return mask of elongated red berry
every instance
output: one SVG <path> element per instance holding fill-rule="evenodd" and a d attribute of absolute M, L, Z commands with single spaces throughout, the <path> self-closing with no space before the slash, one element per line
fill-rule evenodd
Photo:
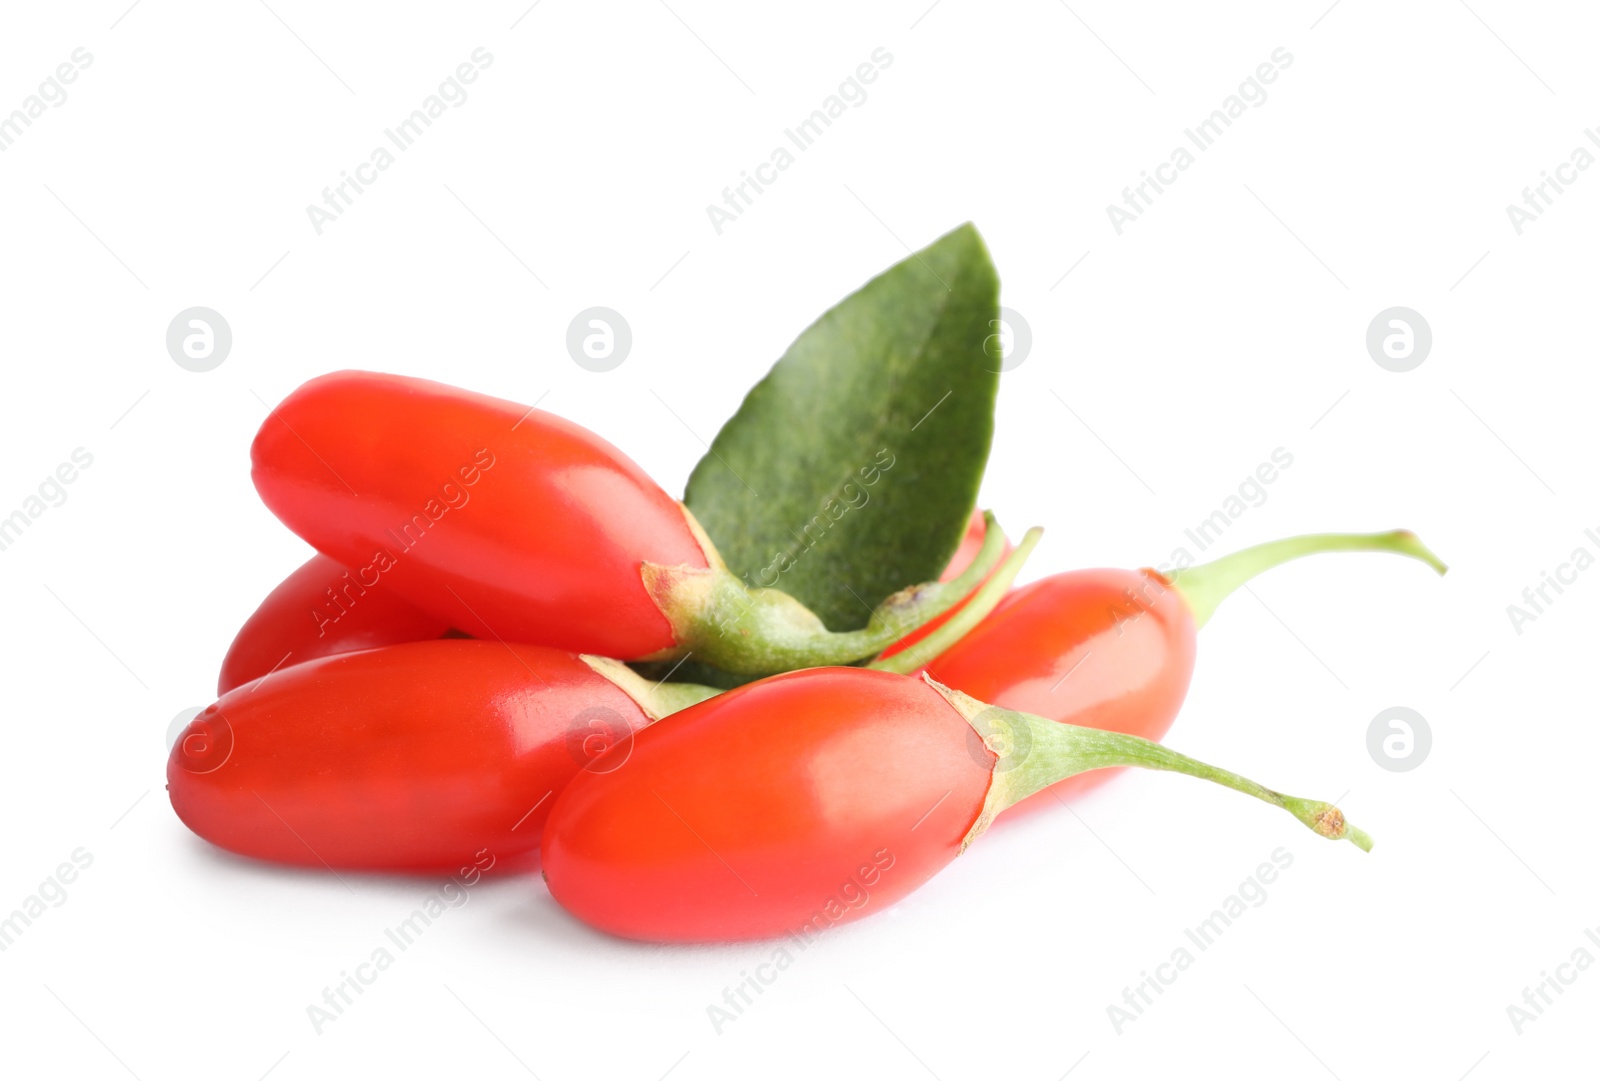
<path fill-rule="evenodd" d="M 1059 573 L 1011 591 L 988 615 L 963 632 L 964 610 L 957 610 L 947 627 L 937 629 L 908 654 L 878 662 L 873 666 L 908 672 L 922 656 L 935 656 L 924 668 L 933 678 L 988 703 L 1069 723 L 1159 740 L 1169 731 L 1185 698 L 1194 668 L 1197 630 L 1228 595 L 1260 573 L 1289 560 L 1332 551 L 1392 553 L 1420 560 L 1442 573 L 1445 565 L 1409 531 L 1369 534 L 1315 534 L 1272 541 L 1166 575 L 1154 570 L 1091 569 Z M 1115 772 L 1102 770 L 1068 777 L 1051 788 L 1058 797 L 1103 782 Z M 1041 796 L 1028 805 L 1036 808 L 1054 802 Z"/>
<path fill-rule="evenodd" d="M 707 561 L 679 506 L 625 455 L 594 433 L 547 412 L 429 381 L 349 370 L 313 379 L 286 398 L 265 420 L 252 448 L 254 482 L 266 506 L 321 552 L 350 567 L 376 566 L 389 590 L 473 636 L 548 645 L 631 660 L 676 647 L 672 628 L 640 580 L 642 562 L 705 569 Z"/>
<path fill-rule="evenodd" d="M 542 864 L 551 893 L 574 916 L 613 935 L 655 941 L 715 941 L 812 934 L 890 905 L 927 881 L 965 848 L 998 812 L 1042 787 L 1082 770 L 1124 765 L 1189 772 L 1283 807 L 1321 835 L 1371 843 L 1331 805 L 1282 795 L 1139 738 L 1082 728 L 991 706 L 917 678 L 856 668 L 827 668 L 771 676 L 692 707 L 638 734 L 626 757 L 612 751 L 567 786 L 546 823 Z"/>
<path fill-rule="evenodd" d="M 454 630 L 446 620 L 424 612 L 389 589 L 377 563 L 351 568 L 318 553 L 273 589 L 238 631 L 220 668 L 217 691 L 219 695 L 284 667 L 333 654 L 438 638 Z M 986 534 L 984 514 L 974 511 L 969 529 L 941 581 L 954 581 L 978 556 Z M 885 651 L 885 656 L 896 654 L 943 624 L 959 607 L 905 636 L 903 640 Z M 1003 546 L 1000 555 L 1010 554 L 1010 545 Z"/>
<path fill-rule="evenodd" d="M 672 500 L 634 463 L 599 436 L 549 413 L 432 382 L 366 372 L 337 372 L 305 383 L 270 413 L 252 445 L 255 486 L 270 510 L 319 551 L 348 567 L 373 567 L 392 591 L 419 609 L 474 637 L 535 643 L 628 660 L 673 660 L 689 655 L 728 672 L 755 674 L 868 658 L 963 600 L 1004 556 L 1002 537 L 984 547 L 964 573 L 948 583 L 912 584 L 880 603 L 860 630 L 830 632 L 812 611 L 778 589 L 751 587 L 730 573 L 687 509 Z"/>
<path fill-rule="evenodd" d="M 1152 570 L 1092 569 L 1052 575 L 1012 591 L 973 631 L 925 667 L 932 677 L 983 701 L 1065 722 L 1159 740 L 1169 731 L 1186 697 L 1196 658 L 1196 625 L 1191 610 L 1169 580 Z M 1112 771 L 1096 771 L 1068 777 L 1052 788 L 1059 796 L 1082 790 L 1109 779 Z M 1054 802 L 1042 795 L 1036 806 Z"/>
<path fill-rule="evenodd" d="M 380 573 L 372 566 L 349 568 L 319 553 L 281 582 L 265 599 L 239 630 L 223 661 L 218 680 L 218 696 L 287 666 L 343 652 L 439 638 L 451 629 L 448 622 L 423 612 L 387 588 Z"/>
<path fill-rule="evenodd" d="M 336 655 L 293 666 L 225 694 L 190 723 L 171 750 L 167 773 L 172 808 L 190 829 L 213 844 L 242 855 L 301 866 L 401 871 L 450 871 L 469 864 L 483 849 L 503 860 L 537 848 L 542 824 L 559 790 L 604 749 L 629 740 L 666 706 L 642 692 L 650 713 L 582 657 L 548 648 L 448 638 Z M 633 688 L 649 686 L 617 666 L 599 665 Z"/>

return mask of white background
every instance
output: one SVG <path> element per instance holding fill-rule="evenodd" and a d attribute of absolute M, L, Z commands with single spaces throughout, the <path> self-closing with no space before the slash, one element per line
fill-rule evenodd
<path fill-rule="evenodd" d="M 1600 573 L 1585 574 L 1518 635 L 1505 610 L 1600 526 L 1591 477 L 1598 170 L 1590 170 L 1518 236 L 1505 211 L 1599 126 L 1592 10 L 1504 3 L 1143 5 L 1047 2 L 740 5 L 694 0 L 434 6 L 117 2 L 6 7 L 0 19 L 0 113 L 16 107 L 80 45 L 94 63 L 0 158 L 0 289 L 6 390 L 0 401 L 0 515 L 11 513 L 79 446 L 94 462 L 0 559 L 5 669 L 0 914 L 19 904 L 80 846 L 94 863 L 0 958 L 0 1057 L 8 1074 L 159 1078 L 421 1076 L 1110 1078 L 1161 1076 L 1506 1078 L 1591 1072 L 1600 972 L 1588 970 L 1519 1036 L 1506 1009 L 1581 946 L 1600 914 L 1592 835 L 1596 734 L 1592 659 Z M 443 379 L 547 408 L 602 431 L 675 492 L 739 397 L 813 317 L 875 273 L 968 218 L 980 226 L 1033 351 L 1005 378 L 985 498 L 1009 529 L 1048 528 L 1026 578 L 1078 566 L 1159 563 L 1278 446 L 1295 462 L 1228 533 L 1225 548 L 1309 530 L 1413 527 L 1453 565 L 1444 580 L 1405 560 L 1333 556 L 1272 572 L 1206 626 L 1193 690 L 1169 742 L 1289 791 L 1335 799 L 1379 840 L 1372 855 L 1325 843 L 1257 803 L 1171 775 L 1126 775 L 1075 804 L 997 827 L 935 882 L 890 912 L 831 932 L 719 1035 L 706 1009 L 773 947 L 654 948 L 604 939 L 566 918 L 533 875 L 482 884 L 319 1036 L 305 1013 L 439 882 L 278 870 L 220 855 L 183 829 L 163 798 L 164 730 L 177 711 L 207 703 L 226 643 L 263 594 L 308 553 L 254 498 L 246 449 L 267 408 L 313 374 L 357 366 Z M 319 237 L 305 212 L 480 45 L 495 59 L 455 107 Z M 704 211 L 881 45 L 894 57 L 868 94 L 719 236 Z M 1119 237 L 1105 211 L 1280 46 L 1294 57 L 1269 92 Z M 1280 845 L 1294 866 L 1137 1021 L 1116 1032 L 1106 1011 Z M 609 374 L 582 371 L 565 353 L 567 322 L 592 304 L 617 308 L 633 326 L 633 353 Z M 1432 354 L 1406 375 L 1378 368 L 1363 343 L 1369 321 L 1394 304 L 1418 309 L 1434 329 Z M 215 372 L 182 371 L 165 352 L 166 324 L 195 304 L 224 314 L 235 345 Z M 1421 768 L 1394 774 L 1368 756 L 1367 724 L 1395 704 L 1422 712 L 1435 742 Z"/>

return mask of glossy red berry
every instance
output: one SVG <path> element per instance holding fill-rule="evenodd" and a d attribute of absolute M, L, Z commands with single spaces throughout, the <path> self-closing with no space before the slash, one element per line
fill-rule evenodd
<path fill-rule="evenodd" d="M 223 695 L 190 723 L 171 750 L 167 772 L 169 797 L 178 816 L 199 836 L 229 851 L 265 860 L 315 867 L 447 872 L 472 863 L 483 849 L 502 861 L 536 849 L 544 819 L 563 786 L 606 748 L 628 742 L 651 718 L 635 700 L 577 655 L 541 647 L 449 638 L 331 656 L 290 667 Z"/>
<path fill-rule="evenodd" d="M 883 909 L 918 888 L 964 850 L 995 815 L 1036 790 L 1080 771 L 1127 764 L 1190 773 L 1282 807 L 1325 838 L 1347 837 L 1365 849 L 1372 842 L 1329 804 L 1287 796 L 1136 737 L 1073 726 L 992 706 L 918 678 L 858 668 L 821 668 L 769 677 L 701 703 L 639 733 L 626 752 L 611 751 L 573 779 L 552 810 L 544 832 L 543 867 L 551 893 L 564 908 L 588 924 L 618 936 L 655 941 L 691 942 L 816 935 L 841 922 Z"/>
<path fill-rule="evenodd" d="M 994 758 L 937 690 L 919 679 L 856 669 L 816 669 L 776 676 L 723 694 L 637 739 L 626 766 L 565 790 L 545 832 L 543 867 L 552 893 L 563 906 L 593 926 L 622 937 L 674 941 L 710 941 L 758 938 L 827 925 L 886 907 L 920 886 L 958 853 L 985 800 Z"/>
<path fill-rule="evenodd" d="M 1093 569 L 1056 574 L 1012 591 L 972 632 L 926 667 L 932 677 L 986 702 L 1064 722 L 1160 740 L 1171 727 L 1187 694 L 1196 656 L 1196 622 L 1182 596 L 1163 575 L 1151 570 Z M 1059 796 L 1104 782 L 1113 772 L 1101 770 L 1064 779 L 1052 788 Z M 1041 794 L 1032 807 L 1052 802 Z"/>
<path fill-rule="evenodd" d="M 631 660 L 676 647 L 672 628 L 641 581 L 641 563 L 704 569 L 707 560 L 680 507 L 625 455 L 595 434 L 550 413 L 429 381 L 367 372 L 338 372 L 309 381 L 284 400 L 264 421 L 252 448 L 253 478 L 263 500 L 287 525 L 323 553 L 436 617 L 476 637 L 547 645 Z"/>
<path fill-rule="evenodd" d="M 275 588 L 240 628 L 223 661 L 218 680 L 218 696 L 290 665 L 334 654 L 441 637 L 451 629 L 448 622 L 420 610 L 387 588 L 379 576 L 363 577 L 327 556 L 315 555 Z"/>

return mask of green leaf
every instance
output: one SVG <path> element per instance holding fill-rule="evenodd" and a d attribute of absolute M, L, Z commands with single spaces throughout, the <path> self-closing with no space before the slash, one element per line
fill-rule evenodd
<path fill-rule="evenodd" d="M 998 322 L 998 279 L 978 230 L 969 222 L 899 263 L 840 302 L 804 331 L 726 423 L 689 479 L 685 499 L 733 572 L 754 586 L 782 589 L 812 609 L 834 631 L 864 626 L 873 605 L 904 586 L 938 578 L 959 543 L 973 507 L 991 443 L 1000 365 L 984 349 Z"/>

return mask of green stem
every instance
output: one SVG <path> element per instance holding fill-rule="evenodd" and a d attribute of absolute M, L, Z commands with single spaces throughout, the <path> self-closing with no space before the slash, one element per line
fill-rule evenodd
<path fill-rule="evenodd" d="M 672 626 L 676 647 L 642 661 L 672 660 L 687 654 L 722 671 L 739 674 L 765 674 L 810 667 L 850 663 L 875 655 L 965 600 L 1000 563 L 1007 541 L 991 513 L 985 512 L 986 532 L 980 552 L 959 576 L 947 583 L 929 582 L 899 591 L 874 608 L 865 628 L 835 633 L 797 599 L 777 589 L 750 588 L 728 571 L 708 546 L 708 570 L 643 564 L 641 579 Z M 980 619 L 1001 597 L 987 598 L 987 607 L 970 605 Z"/>
<path fill-rule="evenodd" d="M 957 643 L 986 617 L 1004 596 L 1029 556 L 1042 537 L 1042 528 L 1034 527 L 1027 532 L 1015 550 L 995 571 L 972 597 L 971 601 L 956 612 L 949 620 L 922 639 L 898 653 L 865 666 L 873 669 L 909 674 L 929 663 Z"/>
<path fill-rule="evenodd" d="M 1178 753 L 1158 743 L 1123 733 L 1065 724 L 1042 717 L 985 704 L 924 676 L 967 720 L 995 757 L 993 780 L 981 814 L 963 842 L 963 847 L 984 830 L 995 815 L 1033 794 L 1068 777 L 1091 770 L 1127 766 L 1181 773 L 1227 787 L 1285 810 L 1323 838 L 1348 840 L 1368 852 L 1374 843 L 1365 832 L 1347 822 L 1340 808 L 1326 802 L 1285 795 L 1244 777 Z"/>
<path fill-rule="evenodd" d="M 614 684 L 637 703 L 645 714 L 654 721 L 722 693 L 718 688 L 688 683 L 672 683 L 647 679 L 620 662 L 609 658 L 584 654 L 580 658 L 596 672 Z"/>
<path fill-rule="evenodd" d="M 1359 534 L 1315 534 L 1290 537 L 1253 546 L 1205 564 L 1172 572 L 1167 576 L 1187 603 L 1193 615 L 1197 629 L 1205 624 L 1224 599 L 1251 579 L 1265 571 L 1288 561 L 1309 555 L 1338 551 L 1385 552 L 1409 557 L 1426 563 L 1441 575 L 1447 571 L 1447 566 L 1410 531 L 1397 530 L 1383 533 Z"/>

